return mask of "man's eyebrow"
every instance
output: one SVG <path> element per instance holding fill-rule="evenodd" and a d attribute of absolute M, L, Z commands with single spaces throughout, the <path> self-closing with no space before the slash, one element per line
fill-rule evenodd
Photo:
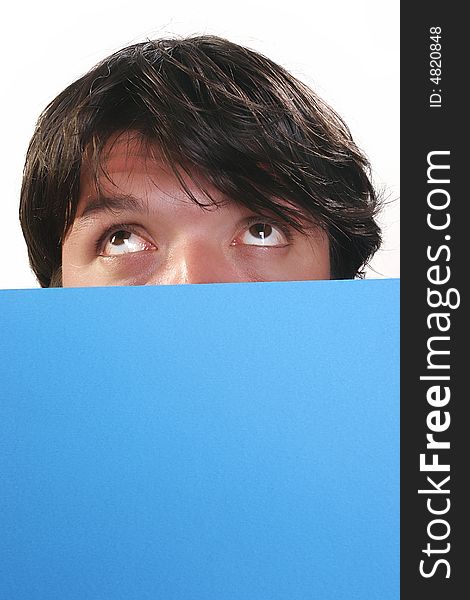
<path fill-rule="evenodd" d="M 79 228 L 86 226 L 96 214 L 108 212 L 112 213 L 126 210 L 135 212 L 148 213 L 148 204 L 146 200 L 129 195 L 121 195 L 105 196 L 101 195 L 87 200 L 87 203 L 80 216 L 76 218 L 75 225 Z"/>

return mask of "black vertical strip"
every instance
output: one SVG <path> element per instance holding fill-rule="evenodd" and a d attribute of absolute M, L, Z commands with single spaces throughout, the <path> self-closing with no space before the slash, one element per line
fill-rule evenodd
<path fill-rule="evenodd" d="M 437 2 L 433 0 L 423 4 L 401 3 L 401 199 L 402 211 L 401 274 L 401 596 L 403 600 L 465 597 L 466 579 L 470 574 L 465 548 L 467 524 L 463 510 L 470 503 L 463 487 L 470 471 L 468 467 L 470 437 L 464 415 L 469 399 L 463 383 L 464 363 L 469 353 L 465 346 L 469 328 L 465 321 L 467 290 L 470 220 L 466 220 L 470 198 L 463 182 L 468 170 L 463 142 L 470 128 L 462 105 L 469 85 L 465 60 L 469 55 L 467 47 L 468 34 L 466 20 L 456 2 Z M 429 465 L 434 460 L 439 464 L 433 472 L 420 469 L 420 454 L 425 454 L 424 462 Z M 450 447 L 427 448 L 429 434 L 434 442 L 450 443 Z M 421 379 L 423 377 L 449 377 L 449 379 Z M 436 166 L 427 173 L 430 162 Z M 451 393 L 446 404 L 445 393 Z"/>

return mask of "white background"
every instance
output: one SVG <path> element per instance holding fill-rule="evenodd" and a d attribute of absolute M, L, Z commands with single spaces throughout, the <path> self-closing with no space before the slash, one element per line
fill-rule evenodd
<path fill-rule="evenodd" d="M 42 0 L 35 3 L 23 2 L 9 3 L 8 14 L 3 13 L 3 29 L 0 41 L 2 61 L 2 88 L 0 106 L 4 133 L 1 146 L 2 190 L 0 213 L 2 248 L 0 255 L 0 288 L 21 288 L 38 286 L 30 269 L 18 219 L 19 194 L 25 153 L 39 113 L 56 95 L 100 60 L 123 46 L 153 38 L 175 35 L 214 34 L 257 50 L 287 68 L 291 73 L 307 83 L 344 118 L 358 144 L 372 162 L 375 185 L 383 190 L 387 203 L 381 219 L 386 244 L 374 259 L 367 277 L 399 277 L 399 200 L 399 0 L 381 2 L 372 0 L 294 1 L 238 0 L 229 4 L 215 0 L 132 0 L 84 0 L 76 3 Z"/>

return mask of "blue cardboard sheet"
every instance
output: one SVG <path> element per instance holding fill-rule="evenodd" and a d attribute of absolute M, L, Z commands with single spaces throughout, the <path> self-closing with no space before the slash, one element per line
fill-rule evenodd
<path fill-rule="evenodd" d="M 0 481 L 0 597 L 15 600 L 133 600 L 260 600 L 399 599 L 399 281 L 375 280 L 146 287 L 0 291 Z"/>

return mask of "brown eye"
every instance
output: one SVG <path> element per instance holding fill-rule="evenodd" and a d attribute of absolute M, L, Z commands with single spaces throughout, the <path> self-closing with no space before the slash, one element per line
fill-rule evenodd
<path fill-rule="evenodd" d="M 113 234 L 110 239 L 110 244 L 116 246 L 124 245 L 126 244 L 126 240 L 129 240 L 130 236 L 132 235 L 131 232 L 121 230 Z"/>
<path fill-rule="evenodd" d="M 270 224 L 264 223 L 259 223 L 252 225 L 249 229 L 249 233 L 256 238 L 260 240 L 265 240 L 272 232 L 272 228 Z"/>
<path fill-rule="evenodd" d="M 114 232 L 110 234 L 105 244 L 102 252 L 102 256 L 113 256 L 151 250 L 156 250 L 155 246 L 139 235 L 131 231 L 122 229 Z"/>
<path fill-rule="evenodd" d="M 255 246 L 274 247 L 284 246 L 287 245 L 288 241 L 286 236 L 278 226 L 265 222 L 261 221 L 252 224 L 238 237 L 237 242 L 238 244 Z"/>

